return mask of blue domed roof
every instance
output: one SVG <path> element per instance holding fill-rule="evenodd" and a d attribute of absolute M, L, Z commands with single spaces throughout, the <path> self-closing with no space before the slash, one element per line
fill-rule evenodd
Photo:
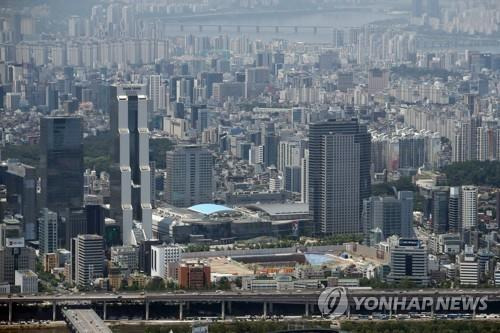
<path fill-rule="evenodd" d="M 234 210 L 230 208 L 225 206 L 214 204 L 199 204 L 188 208 L 189 210 L 205 215 L 210 215 L 216 213 L 233 211 Z"/>

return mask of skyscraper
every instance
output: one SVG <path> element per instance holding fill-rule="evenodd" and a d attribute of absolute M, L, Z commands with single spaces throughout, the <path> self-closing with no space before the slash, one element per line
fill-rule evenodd
<path fill-rule="evenodd" d="M 411 191 L 398 191 L 398 199 L 401 203 L 401 237 L 406 238 L 410 238 L 414 237 L 413 222 L 414 193 Z"/>
<path fill-rule="evenodd" d="M 214 189 L 213 170 L 213 158 L 211 153 L 207 149 L 194 145 L 182 146 L 172 151 L 167 152 L 166 157 L 166 164 L 167 172 L 165 188 L 165 198 L 168 204 L 180 207 L 187 207 L 201 203 L 207 203 L 211 202 Z"/>
<path fill-rule="evenodd" d="M 86 234 L 84 235 L 79 235 L 73 242 L 75 246 L 72 250 L 75 261 L 75 273 L 74 277 L 76 285 L 80 287 L 89 287 L 91 283 L 95 278 L 102 277 L 104 272 L 104 242 L 102 237 L 97 235 L 90 235 Z"/>
<path fill-rule="evenodd" d="M 473 186 L 462 186 L 461 193 L 462 229 L 471 229 L 477 227 L 478 215 L 478 191 L 477 187 Z"/>
<path fill-rule="evenodd" d="M 412 16 L 415 17 L 421 17 L 423 13 L 423 0 L 412 0 Z"/>
<path fill-rule="evenodd" d="M 427 14 L 431 17 L 439 18 L 440 16 L 440 7 L 439 0 L 427 0 L 426 3 L 426 10 Z"/>
<path fill-rule="evenodd" d="M 0 183 L 5 183 L 7 191 L 7 201 L 11 210 L 15 214 L 20 214 L 23 216 L 24 236 L 26 240 L 35 240 L 37 233 L 36 226 L 37 208 L 36 203 L 37 191 L 36 187 L 37 179 L 36 170 L 34 167 L 20 163 L 15 160 L 10 160 L 5 164 L 0 166 Z"/>
<path fill-rule="evenodd" d="M 374 94 L 382 91 L 388 87 L 389 83 L 390 75 L 388 71 L 384 69 L 382 69 L 374 68 L 369 71 L 368 76 L 368 91 L 370 94 Z"/>
<path fill-rule="evenodd" d="M 461 225 L 461 209 L 460 205 L 461 197 L 461 191 L 460 187 L 451 187 L 449 196 L 448 217 L 448 221 L 449 231 L 452 233 L 456 233 L 460 232 L 462 228 Z"/>
<path fill-rule="evenodd" d="M 449 192 L 447 188 L 443 190 L 437 190 L 433 191 L 432 196 L 432 215 L 433 229 L 435 234 L 442 234 L 447 232 L 449 228 Z"/>
<path fill-rule="evenodd" d="M 58 217 L 57 213 L 53 212 L 46 208 L 41 209 L 41 216 L 38 221 L 39 229 L 39 240 L 40 244 L 39 249 L 41 255 L 49 253 L 55 253 L 57 247 L 58 221 Z"/>
<path fill-rule="evenodd" d="M 409 191 L 398 192 L 397 198 L 391 197 L 371 197 L 363 201 L 363 211 L 362 215 L 363 231 L 365 235 L 365 240 L 369 241 L 371 232 L 375 229 L 379 229 L 384 239 L 394 235 L 404 238 L 409 237 L 413 234 L 412 229 L 413 205 L 413 192 Z"/>
<path fill-rule="evenodd" d="M 152 75 L 150 76 L 149 87 L 149 98 L 151 101 L 152 106 L 152 110 L 154 113 L 158 112 L 160 99 L 160 86 L 161 84 L 160 75 Z"/>
<path fill-rule="evenodd" d="M 82 120 L 80 117 L 60 116 L 55 117 L 43 117 L 40 121 L 40 166 L 41 186 L 40 207 L 49 209 L 55 212 L 59 212 L 67 208 L 74 207 L 81 207 L 83 200 L 83 188 L 84 184 L 83 175 L 84 170 L 83 161 L 83 145 L 82 141 L 83 135 Z"/>
<path fill-rule="evenodd" d="M 261 94 L 265 89 L 269 83 L 269 68 L 265 67 L 258 67 L 254 68 L 247 68 L 245 72 L 245 98 L 253 98 Z"/>
<path fill-rule="evenodd" d="M 264 163 L 266 167 L 271 166 L 275 166 L 276 168 L 278 161 L 278 155 L 279 137 L 274 133 L 266 133 L 263 138 L 264 144 Z"/>
<path fill-rule="evenodd" d="M 87 219 L 86 212 L 84 208 L 72 208 L 66 210 L 63 214 L 62 218 L 64 219 L 64 236 L 62 240 L 60 240 L 61 247 L 63 247 L 69 251 L 71 244 L 71 239 L 81 234 L 88 234 L 87 227 Z"/>
<path fill-rule="evenodd" d="M 122 241 L 125 246 L 133 243 L 133 230 L 134 221 L 142 223 L 142 228 L 147 239 L 152 237 L 152 227 L 151 184 L 151 173 L 149 163 L 149 132 L 147 122 L 147 99 L 144 85 L 121 85 L 116 88 L 116 100 L 111 111 L 111 131 L 114 139 L 113 150 L 113 164 L 111 172 L 111 208 L 113 217 L 121 224 L 122 232 Z"/>
<path fill-rule="evenodd" d="M 309 163 L 308 167 L 309 205 L 315 227 L 315 234 L 348 234 L 361 232 L 360 219 L 363 199 L 368 198 L 371 192 L 370 163 L 371 148 L 370 143 L 370 135 L 364 125 L 360 125 L 356 119 L 348 120 L 339 120 L 331 119 L 324 122 L 317 123 L 310 125 L 309 142 Z"/>

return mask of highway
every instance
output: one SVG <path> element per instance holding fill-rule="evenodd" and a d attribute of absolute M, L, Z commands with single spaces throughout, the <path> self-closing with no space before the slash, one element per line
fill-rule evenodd
<path fill-rule="evenodd" d="M 277 306 L 287 304 L 297 306 L 303 306 L 304 316 L 307 317 L 316 312 L 319 295 L 323 290 L 296 290 L 259 292 L 241 291 L 217 291 L 186 292 L 182 291 L 171 292 L 163 291 L 158 292 L 86 293 L 43 294 L 21 295 L 0 295 L 0 305 L 8 306 L 8 323 L 13 322 L 13 316 L 17 307 L 25 305 L 31 307 L 48 305 L 52 307 L 52 321 L 56 321 L 60 310 L 77 306 L 95 307 L 100 308 L 103 320 L 107 319 L 107 307 L 128 305 L 144 307 L 144 311 L 139 311 L 139 317 L 143 314 L 146 321 L 150 319 L 150 306 L 160 303 L 164 305 L 178 306 L 178 318 L 183 321 L 185 310 L 189 309 L 191 304 L 205 304 L 210 303 L 220 305 L 220 318 L 225 319 L 226 311 L 231 312 L 232 304 L 236 306 L 246 303 L 253 303 L 253 307 L 262 306 L 262 315 L 265 319 L 269 313 L 273 313 L 273 305 Z M 383 297 L 399 299 L 403 306 L 416 298 L 421 301 L 443 297 L 452 297 L 459 301 L 468 296 L 474 298 L 482 298 L 487 297 L 488 308 L 496 313 L 500 299 L 500 290 L 492 289 L 465 290 L 457 289 L 387 290 L 360 289 L 348 289 L 347 296 L 349 304 L 348 311 L 363 299 L 379 299 Z"/>
<path fill-rule="evenodd" d="M 189 292 L 132 292 L 108 293 L 104 292 L 96 293 L 50 294 L 14 295 L 0 295 L 0 303 L 22 303 L 55 302 L 59 303 L 70 302 L 168 302 L 176 303 L 191 302 L 211 302 L 216 303 L 226 301 L 263 303 L 264 302 L 277 303 L 310 304 L 316 303 L 321 290 L 296 290 L 292 291 L 277 291 L 261 292 L 239 291 L 211 291 Z M 469 290 L 449 289 L 394 290 L 348 290 L 348 297 L 367 297 L 398 296 L 413 297 L 462 296 L 470 296 L 477 297 L 488 296 L 488 300 L 500 300 L 500 290 L 492 289 Z"/>

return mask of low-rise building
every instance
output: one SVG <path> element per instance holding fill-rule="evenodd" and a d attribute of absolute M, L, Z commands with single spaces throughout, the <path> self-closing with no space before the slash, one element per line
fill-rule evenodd
<path fill-rule="evenodd" d="M 494 272 L 494 280 L 495 286 L 499 287 L 500 285 L 500 264 L 497 264 L 497 265 Z"/>
<path fill-rule="evenodd" d="M 127 246 L 117 246 L 111 247 L 111 262 L 120 267 L 125 268 L 132 272 L 138 269 L 138 248 L 134 246 Z"/>
<path fill-rule="evenodd" d="M 54 268 L 59 266 L 57 260 L 57 254 L 55 253 L 47 253 L 43 255 L 43 266 L 44 272 L 46 272 L 50 273 Z"/>
<path fill-rule="evenodd" d="M 398 245 L 391 248 L 391 261 L 390 265 L 391 271 L 387 279 L 389 283 L 399 283 L 405 280 L 411 281 L 417 285 L 426 286 L 429 284 L 428 268 L 428 257 L 427 250 L 421 245 L 419 240 L 415 239 L 400 239 Z"/>
<path fill-rule="evenodd" d="M 22 293 L 37 293 L 38 291 L 38 276 L 31 270 L 16 270 L 15 273 L 15 285 L 20 287 L 21 294 Z"/>
<path fill-rule="evenodd" d="M 202 289 L 210 287 L 211 283 L 211 271 L 210 266 L 205 265 L 201 263 L 184 263 L 179 266 L 179 287 L 183 289 Z"/>
<path fill-rule="evenodd" d="M 462 285 L 477 286 L 479 283 L 479 261 L 476 255 L 475 255 L 473 247 L 466 246 L 464 252 L 459 257 L 459 274 L 460 284 Z"/>
<path fill-rule="evenodd" d="M 169 271 L 175 268 L 170 264 L 176 264 L 179 262 L 182 251 L 182 247 L 175 245 L 156 245 L 151 247 L 151 277 L 159 277 L 165 279 L 172 275 Z"/>

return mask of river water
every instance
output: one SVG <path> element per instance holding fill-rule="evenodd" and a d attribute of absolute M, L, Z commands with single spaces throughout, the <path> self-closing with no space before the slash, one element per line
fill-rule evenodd
<path fill-rule="evenodd" d="M 352 10 L 337 11 L 295 13 L 277 13 L 274 15 L 239 15 L 236 17 L 229 16 L 205 17 L 201 19 L 188 19 L 182 20 L 183 24 L 195 26 L 185 28 L 185 33 L 192 33 L 198 35 L 215 35 L 220 33 L 215 27 L 211 28 L 206 28 L 200 33 L 196 25 L 241 25 L 241 34 L 253 39 L 270 40 L 276 38 L 280 38 L 292 41 L 314 42 L 323 43 L 332 42 L 333 36 L 333 29 L 343 29 L 351 27 L 359 27 L 373 22 L 402 17 L 399 15 L 393 15 L 380 11 L 362 10 L 358 11 Z M 224 27 L 221 33 L 233 36 L 238 35 L 235 27 Z M 319 29 L 315 34 L 312 29 L 300 28 L 313 26 L 327 26 L 333 28 L 331 29 Z M 273 27 L 276 26 L 298 27 L 299 30 L 297 34 L 293 28 L 281 29 L 277 34 Z M 256 32 L 255 26 L 266 26 L 260 32 Z"/>

